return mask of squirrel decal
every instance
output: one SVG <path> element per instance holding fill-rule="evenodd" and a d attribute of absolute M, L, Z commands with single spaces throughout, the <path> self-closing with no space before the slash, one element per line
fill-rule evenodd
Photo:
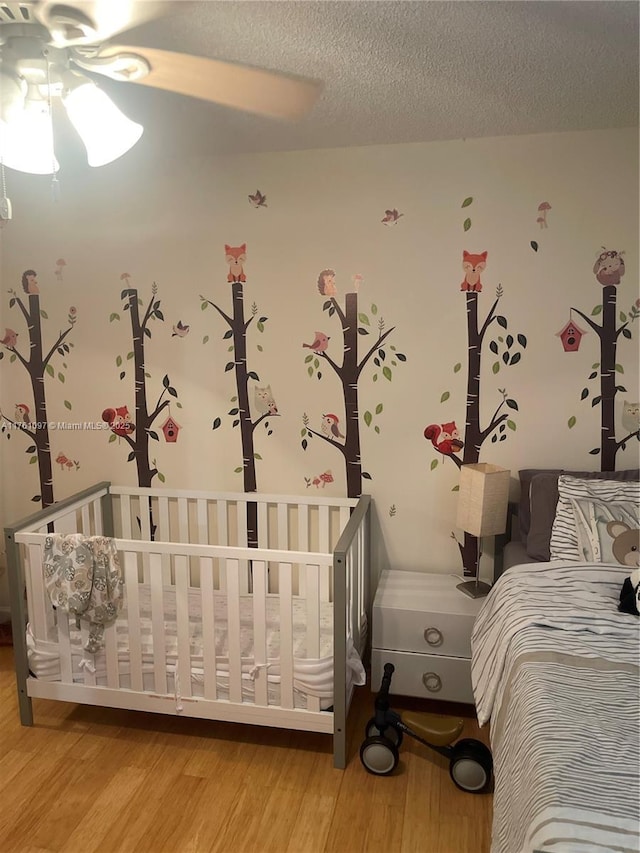
<path fill-rule="evenodd" d="M 456 421 L 440 424 L 431 424 L 426 427 L 424 431 L 424 435 L 426 439 L 431 441 L 434 447 L 441 453 L 445 455 L 451 455 L 462 449 L 464 445 L 459 436 L 459 432 L 455 422 Z"/>
<path fill-rule="evenodd" d="M 135 424 L 131 422 L 131 418 L 127 406 L 114 408 L 107 408 L 102 413 L 102 420 L 109 424 L 112 432 L 119 436 L 129 435 L 135 431 Z"/>

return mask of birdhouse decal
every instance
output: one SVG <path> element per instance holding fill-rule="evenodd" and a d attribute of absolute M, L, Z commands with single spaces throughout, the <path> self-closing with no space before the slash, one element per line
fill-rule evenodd
<path fill-rule="evenodd" d="M 564 326 L 562 330 L 555 334 L 560 337 L 565 352 L 571 352 L 578 351 L 582 336 L 587 333 L 579 327 L 571 318 L 568 323 Z"/>
<path fill-rule="evenodd" d="M 181 427 L 170 415 L 162 425 L 161 429 L 163 432 L 166 443 L 173 443 L 177 442 L 178 436 Z"/>

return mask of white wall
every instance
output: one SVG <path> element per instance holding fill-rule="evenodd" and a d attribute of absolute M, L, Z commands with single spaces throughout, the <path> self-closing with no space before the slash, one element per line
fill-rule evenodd
<path fill-rule="evenodd" d="M 512 468 L 549 466 L 599 468 L 599 460 L 588 452 L 599 443 L 600 414 L 579 396 L 599 352 L 596 334 L 587 334 L 578 353 L 565 354 L 556 335 L 568 319 L 570 305 L 589 315 L 603 293 L 591 270 L 601 246 L 626 251 L 626 274 L 618 290 L 618 309 L 627 311 L 638 295 L 638 188 L 637 131 L 620 130 L 245 156 L 177 164 L 157 170 L 136 151 L 104 169 L 61 174 L 62 198 L 51 203 L 46 179 L 9 174 L 15 217 L 2 231 L 2 290 L 0 331 L 9 326 L 28 338 L 16 308 L 8 309 L 8 288 L 20 289 L 20 276 L 27 267 L 38 271 L 46 341 L 52 341 L 65 326 L 69 305 L 79 312 L 65 382 L 46 380 L 50 420 L 95 421 L 106 406 L 133 405 L 131 370 L 121 383 L 115 357 L 131 351 L 131 331 L 120 300 L 121 273 L 128 272 L 146 303 L 155 280 L 166 322 L 155 324 L 147 349 L 150 399 L 156 400 L 167 372 L 184 406 L 170 410 L 183 428 L 177 445 L 156 444 L 158 466 L 172 487 L 241 489 L 239 436 L 226 413 L 232 406 L 233 374 L 224 372 L 228 342 L 221 339 L 226 327 L 214 310 L 200 311 L 200 294 L 231 311 L 223 244 L 248 243 L 246 311 L 253 300 L 268 319 L 263 335 L 249 329 L 250 368 L 272 387 L 280 412 L 270 437 L 257 430 L 258 489 L 286 493 L 305 491 L 305 480 L 330 468 L 336 481 L 324 491 L 343 495 L 346 482 L 339 452 L 315 438 L 306 454 L 300 446 L 303 411 L 317 430 L 324 411 L 343 415 L 341 390 L 328 368 L 321 383 L 307 376 L 302 346 L 320 329 L 339 341 L 339 324 L 324 313 L 315 282 L 321 268 L 333 267 L 341 301 L 354 273 L 363 275 L 359 309 L 369 314 L 372 301 L 394 332 L 388 342 L 407 355 L 390 382 L 365 370 L 359 384 L 361 413 L 383 403 L 379 435 L 361 423 L 363 468 L 374 478 L 364 486 L 374 495 L 388 559 L 397 568 L 460 572 L 454 529 L 457 467 L 437 454 L 422 435 L 426 424 L 465 420 L 467 338 L 461 252 L 490 253 L 478 301 L 481 319 L 491 307 L 499 283 L 504 291 L 499 308 L 512 330 L 525 334 L 529 343 L 519 364 L 493 375 L 491 353 L 484 355 L 481 391 L 483 416 L 488 419 L 501 400 L 500 387 L 520 405 L 506 442 L 483 445 L 480 458 Z M 59 499 L 99 479 L 137 483 L 124 443 L 108 443 L 108 431 L 52 433 L 52 451 L 80 462 L 79 470 L 54 469 L 55 496 Z M 30 512 L 38 490 L 37 465 L 28 465 L 24 436 L 14 435 L 10 442 L 0 435 L 1 470 L 0 511 L 5 522 Z M 6 355 L 0 365 L 1 407 L 11 418 L 16 402 L 31 402 L 28 374 Z M 633 322 L 633 340 L 619 339 L 618 357 L 629 399 L 638 400 L 639 324 Z M 617 457 L 617 468 L 638 466 L 636 441 Z M 255 210 L 246 197 L 258 188 L 267 195 L 267 208 Z M 380 223 L 387 207 L 404 213 L 394 228 Z M 551 203 L 545 231 L 535 222 L 542 200 Z M 178 318 L 192 327 L 186 339 L 170 335 Z M 53 274 L 59 256 L 67 261 L 62 282 Z M 224 426 L 212 432 L 215 416 L 222 416 Z M 578 418 L 573 430 L 566 425 L 571 414 Z"/>

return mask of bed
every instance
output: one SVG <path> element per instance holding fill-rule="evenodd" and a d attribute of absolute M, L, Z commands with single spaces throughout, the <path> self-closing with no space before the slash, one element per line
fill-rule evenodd
<path fill-rule="evenodd" d="M 521 472 L 525 522 L 517 525 L 521 536 L 516 551 L 527 561 L 508 565 L 482 606 L 472 634 L 472 680 L 480 725 L 489 722 L 496 780 L 491 853 L 631 853 L 639 850 L 640 804 L 639 767 L 640 745 L 640 617 L 618 611 L 623 582 L 638 565 L 636 545 L 628 547 L 624 565 L 615 557 L 615 533 L 633 528 L 636 543 L 640 497 L 637 471 L 580 476 L 551 472 Z M 543 476 L 540 486 L 551 501 L 536 502 L 535 476 Z M 536 517 L 536 505 L 544 514 Z"/>
<path fill-rule="evenodd" d="M 103 482 L 5 529 L 20 713 L 22 724 L 33 725 L 32 697 L 327 733 L 333 735 L 335 767 L 346 766 L 346 720 L 355 685 L 366 682 L 362 662 L 367 640 L 369 616 L 369 496 L 356 500 L 307 496 L 219 493 L 119 487 Z M 53 543 L 95 542 L 106 536 L 120 573 L 121 599 L 98 644 L 91 643 L 91 624 L 53 603 L 47 575 Z M 250 520 L 257 522 L 258 547 L 247 547 Z"/>

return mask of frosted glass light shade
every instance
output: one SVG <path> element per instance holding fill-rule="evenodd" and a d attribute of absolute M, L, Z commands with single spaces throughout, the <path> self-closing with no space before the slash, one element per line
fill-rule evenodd
<path fill-rule="evenodd" d="M 462 465 L 460 471 L 459 494 L 457 512 L 457 527 L 474 536 L 481 537 L 505 533 L 509 493 L 510 471 L 499 466 L 483 463 Z"/>
<path fill-rule="evenodd" d="M 6 167 L 33 174 L 50 174 L 58 170 L 59 166 L 54 153 L 53 132 L 47 102 L 43 100 L 26 100 L 24 108 L 8 122 L 0 121 L 0 158 Z"/>
<path fill-rule="evenodd" d="M 143 127 L 127 118 L 104 92 L 90 80 L 72 89 L 64 98 L 64 102 L 68 116 L 86 147 L 89 166 L 97 167 L 107 164 L 120 157 L 136 144 L 143 132 Z"/>

